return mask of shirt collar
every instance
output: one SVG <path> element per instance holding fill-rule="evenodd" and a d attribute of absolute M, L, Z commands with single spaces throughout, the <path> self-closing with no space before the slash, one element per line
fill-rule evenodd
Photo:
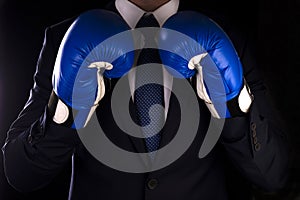
<path fill-rule="evenodd" d="M 117 9 L 123 18 L 128 24 L 131 28 L 135 27 L 139 20 L 146 12 L 134 4 L 127 0 L 115 0 L 115 5 Z M 165 21 L 171 16 L 177 12 L 179 5 L 179 0 L 170 0 L 170 1 L 160 7 L 154 11 L 152 12 L 155 17 L 160 25 L 161 27 Z"/>

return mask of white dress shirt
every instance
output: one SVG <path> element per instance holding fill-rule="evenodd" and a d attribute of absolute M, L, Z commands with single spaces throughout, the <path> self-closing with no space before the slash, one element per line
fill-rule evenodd
<path fill-rule="evenodd" d="M 145 14 L 143 13 L 148 13 L 140 8 L 134 4 L 127 0 L 115 0 L 115 5 L 117 9 L 123 18 L 128 24 L 131 28 L 134 28 L 138 22 L 140 18 Z M 165 21 L 172 15 L 176 13 L 178 10 L 179 4 L 179 0 L 170 0 L 170 1 L 160 7 L 154 11 L 149 13 L 152 13 L 155 17 L 160 25 L 161 27 Z"/>
<path fill-rule="evenodd" d="M 171 0 L 152 12 L 148 12 L 143 10 L 134 4 L 127 0 L 116 0 L 115 3 L 116 8 L 119 12 L 120 14 L 127 23 L 132 29 L 134 29 L 141 17 L 145 14 L 150 14 L 152 13 L 158 22 L 161 27 L 163 24 L 167 19 L 178 11 L 179 4 L 179 0 Z M 167 88 L 172 88 L 172 82 L 173 80 L 171 75 L 164 69 L 163 73 L 165 89 L 164 91 L 165 109 L 165 117 L 167 116 L 167 112 L 169 107 L 169 103 L 171 91 Z M 131 89 L 132 99 L 135 88 L 135 74 L 133 73 L 129 73 L 130 87 Z"/>

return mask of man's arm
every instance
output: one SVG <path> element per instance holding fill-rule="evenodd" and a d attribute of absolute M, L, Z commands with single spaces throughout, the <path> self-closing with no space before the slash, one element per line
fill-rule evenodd
<path fill-rule="evenodd" d="M 277 114 L 267 94 L 267 89 L 264 85 L 263 78 L 258 71 L 258 67 L 247 39 L 249 39 L 241 34 L 248 33 L 249 30 L 244 31 L 239 28 L 235 28 L 233 23 L 222 18 L 215 21 L 199 12 L 189 11 L 183 11 L 175 14 L 168 19 L 163 25 L 164 29 L 160 35 L 158 42 L 161 50 L 160 53 L 163 63 L 172 68 L 171 74 L 180 78 L 180 77 L 196 79 L 194 86 L 198 96 L 204 101 L 212 116 L 216 120 L 220 119 L 225 121 L 224 127 L 220 138 L 229 156 L 235 165 L 252 183 L 266 191 L 274 191 L 283 187 L 287 176 L 288 154 L 286 133 L 278 121 Z M 184 36 L 177 34 L 182 32 Z"/>
<path fill-rule="evenodd" d="M 75 130 L 57 125 L 49 117 L 47 107 L 48 102 L 52 89 L 52 72 L 57 51 L 58 44 L 53 42 L 52 31 L 49 27 L 45 32 L 45 37 L 42 49 L 38 61 L 36 71 L 34 75 L 34 85 L 30 92 L 30 96 L 26 104 L 15 121 L 12 124 L 7 134 L 6 142 L 2 149 L 4 157 L 4 166 L 7 179 L 12 186 L 19 191 L 24 192 L 29 192 L 43 187 L 52 181 L 52 180 L 69 161 L 73 153 L 76 141 L 79 140 Z"/>
<path fill-rule="evenodd" d="M 225 120 L 225 124 L 221 138 L 221 141 L 224 146 L 229 157 L 240 172 L 257 187 L 265 192 L 276 192 L 284 187 L 288 177 L 289 150 L 288 137 L 284 122 L 276 108 L 271 96 L 267 88 L 264 83 L 254 56 L 253 55 L 253 48 L 248 41 L 240 38 L 235 42 L 244 68 L 244 74 L 251 91 L 254 97 L 254 99 L 248 113 L 243 117 L 238 117 Z"/>

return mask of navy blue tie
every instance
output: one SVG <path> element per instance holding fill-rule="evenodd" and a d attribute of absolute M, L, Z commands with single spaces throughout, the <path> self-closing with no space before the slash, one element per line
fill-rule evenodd
<path fill-rule="evenodd" d="M 158 49 L 152 48 L 145 48 L 140 51 L 139 56 L 137 61 L 136 80 L 136 85 L 142 86 L 135 90 L 134 99 L 136 110 L 137 118 L 140 125 L 145 136 L 145 141 L 148 152 L 152 152 L 158 149 L 161 136 L 160 130 L 163 124 L 164 120 L 164 110 L 160 107 L 156 105 L 164 106 L 163 90 L 163 86 L 155 83 L 162 83 L 163 76 L 162 73 L 162 68 L 157 68 L 157 63 L 161 64 L 160 55 L 159 57 Z M 158 27 L 159 25 L 154 16 L 151 14 L 149 15 L 145 15 L 141 18 L 136 27 L 138 28 L 143 27 Z M 144 64 L 150 64 L 146 66 L 151 68 L 150 63 L 156 63 L 155 68 L 151 69 L 143 70 L 143 68 L 137 68 Z M 153 37 L 149 38 L 145 38 L 145 43 L 152 42 L 151 47 L 155 41 Z M 150 119 L 150 107 L 151 111 L 152 121 Z"/>

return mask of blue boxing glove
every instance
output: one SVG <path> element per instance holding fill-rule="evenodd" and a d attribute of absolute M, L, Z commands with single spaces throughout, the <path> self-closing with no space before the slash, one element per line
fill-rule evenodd
<path fill-rule="evenodd" d="M 85 11 L 74 21 L 67 31 L 61 43 L 57 56 L 52 77 L 53 91 L 48 104 L 49 110 L 53 110 L 53 119 L 56 123 L 77 129 L 85 127 L 98 105 L 99 101 L 103 98 L 105 91 L 104 77 L 111 78 L 118 78 L 124 75 L 131 69 L 134 59 L 133 47 L 134 43 L 131 33 L 127 31 L 130 27 L 126 23 L 120 16 L 113 12 L 99 9 Z"/>
<path fill-rule="evenodd" d="M 192 11 L 181 11 L 170 17 L 163 25 L 158 41 L 160 51 L 160 55 L 163 63 L 172 75 L 181 78 L 187 78 L 196 77 L 196 87 L 198 96 L 204 100 L 213 117 L 218 118 L 228 118 L 242 115 L 248 111 L 252 101 L 252 96 L 243 76 L 243 70 L 242 65 L 233 45 L 226 34 L 214 21 L 198 12 Z"/>

